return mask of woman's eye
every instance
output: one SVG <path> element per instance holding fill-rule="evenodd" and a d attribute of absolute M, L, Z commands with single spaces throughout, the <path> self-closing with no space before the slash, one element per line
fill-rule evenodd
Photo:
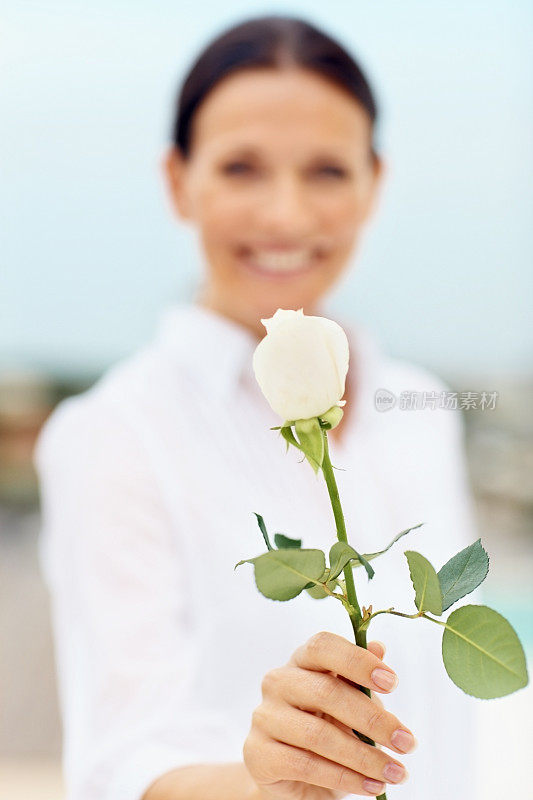
<path fill-rule="evenodd" d="M 241 161 L 235 161 L 222 165 L 222 173 L 231 176 L 250 176 L 257 172 L 257 168 L 252 164 Z M 347 169 L 334 165 L 324 165 L 313 170 L 313 174 L 321 178 L 323 177 L 337 179 L 345 179 L 350 175 Z"/>
<path fill-rule="evenodd" d="M 348 174 L 346 170 L 340 167 L 335 166 L 331 165 L 325 165 L 317 169 L 317 171 L 320 175 L 324 175 L 328 177 L 335 177 L 342 178 L 347 177 Z"/>
<path fill-rule="evenodd" d="M 245 174 L 252 169 L 250 165 L 244 162 L 231 162 L 223 166 L 223 172 L 227 174 L 234 175 Z"/>

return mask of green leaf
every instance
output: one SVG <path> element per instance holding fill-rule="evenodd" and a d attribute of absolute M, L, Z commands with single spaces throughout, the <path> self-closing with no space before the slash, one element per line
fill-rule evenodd
<path fill-rule="evenodd" d="M 324 440 L 322 430 L 318 418 L 314 417 L 313 418 L 296 420 L 295 424 L 295 428 L 300 444 L 300 448 L 304 453 L 307 459 L 316 473 L 322 464 L 324 456 Z"/>
<path fill-rule="evenodd" d="M 266 527 L 264 522 L 263 517 L 255 512 L 254 513 L 257 519 L 258 525 L 260 529 L 267 547 L 269 551 L 274 549 L 273 548 L 269 540 L 269 539 Z"/>
<path fill-rule="evenodd" d="M 429 611 L 436 615 L 442 615 L 442 598 L 439 580 L 437 574 L 429 561 L 419 553 L 414 551 L 404 551 L 408 562 L 411 578 L 416 593 L 415 600 L 415 604 L 420 612 Z"/>
<path fill-rule="evenodd" d="M 241 560 L 235 566 L 247 562 L 254 564 L 254 576 L 258 590 L 265 596 L 271 599 L 283 601 L 294 598 L 311 582 L 320 580 L 325 571 L 325 555 L 322 550 L 289 548 L 281 550 L 272 550 L 254 558 Z"/>
<path fill-rule="evenodd" d="M 330 574 L 331 578 L 336 578 L 342 572 L 345 567 L 353 558 L 357 557 L 357 553 L 348 543 L 337 541 L 331 548 L 329 552 Z"/>
<path fill-rule="evenodd" d="M 277 547 L 282 549 L 285 548 L 301 548 L 302 543 L 302 539 L 293 539 L 281 533 L 274 533 L 274 540 Z"/>
<path fill-rule="evenodd" d="M 375 574 L 375 571 L 368 561 L 364 555 L 358 553 L 357 558 L 360 564 L 364 567 L 367 574 L 369 580 L 373 578 Z"/>
<path fill-rule="evenodd" d="M 472 591 L 483 582 L 488 572 L 489 566 L 489 560 L 488 555 L 481 544 L 480 538 L 476 542 L 462 550 L 454 556 L 439 570 L 438 575 L 442 593 L 443 605 L 443 611 L 447 610 L 452 604 Z"/>
<path fill-rule="evenodd" d="M 365 557 L 359 554 L 355 549 L 345 542 L 337 541 L 331 548 L 329 553 L 330 571 L 331 578 L 336 578 L 344 569 L 348 563 L 354 559 L 357 559 L 357 562 L 365 567 L 369 580 L 373 577 L 375 573 Z"/>
<path fill-rule="evenodd" d="M 372 560 L 388 551 L 398 540 L 407 534 L 411 531 L 422 526 L 425 523 L 420 523 L 416 525 L 402 531 L 393 538 L 393 539 L 383 550 L 363 555 L 364 558 L 368 561 Z"/>
<path fill-rule="evenodd" d="M 479 698 L 489 699 L 509 694 L 527 685 L 528 678 L 525 654 L 516 632 L 507 620 L 497 612 L 483 605 L 465 605 L 452 612 L 447 621 L 442 640 L 442 654 L 445 668 L 452 681 L 466 693 Z"/>

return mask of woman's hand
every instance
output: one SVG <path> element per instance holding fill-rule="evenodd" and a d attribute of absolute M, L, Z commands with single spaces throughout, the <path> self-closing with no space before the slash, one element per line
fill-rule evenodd
<path fill-rule="evenodd" d="M 253 711 L 251 728 L 243 747 L 244 763 L 259 788 L 259 796 L 265 800 L 333 800 L 351 794 L 374 796 L 385 792 L 385 783 L 401 783 L 407 778 L 407 772 L 400 762 L 390 757 L 378 747 L 364 743 L 353 733 L 352 728 L 398 753 L 410 752 L 417 745 L 414 736 L 374 695 L 370 698 L 352 684 L 357 684 L 385 694 L 397 686 L 397 678 L 391 668 L 381 662 L 386 648 L 379 642 L 369 642 L 367 651 L 335 633 L 320 631 L 295 650 L 286 665 L 269 671 L 262 680 L 262 703 Z"/>

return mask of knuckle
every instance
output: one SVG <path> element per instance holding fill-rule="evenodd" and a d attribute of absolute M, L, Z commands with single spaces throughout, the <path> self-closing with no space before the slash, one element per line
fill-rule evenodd
<path fill-rule="evenodd" d="M 370 751 L 364 746 L 358 755 L 358 765 L 357 770 L 363 774 L 368 775 L 371 769 L 372 756 Z"/>
<path fill-rule="evenodd" d="M 354 644 L 350 649 L 349 655 L 347 657 L 346 669 L 349 674 L 355 674 L 360 671 L 362 664 L 363 659 L 365 655 L 364 649 Z"/>
<path fill-rule="evenodd" d="M 330 632 L 323 630 L 312 635 L 308 640 L 306 644 L 307 653 L 316 659 L 319 659 L 326 649 L 331 647 L 332 641 L 332 637 Z"/>
<path fill-rule="evenodd" d="M 348 767 L 344 766 L 340 766 L 335 773 L 334 784 L 334 788 L 338 790 L 343 791 L 351 788 L 350 784 L 353 783 L 353 773 Z"/>
<path fill-rule="evenodd" d="M 252 727 L 261 729 L 266 727 L 268 717 L 268 713 L 263 705 L 259 705 L 253 710 L 251 719 Z"/>
<path fill-rule="evenodd" d="M 326 738 L 328 725 L 326 721 L 312 715 L 310 717 L 306 722 L 304 728 L 304 738 L 306 746 L 316 751 L 316 747 Z"/>
<path fill-rule="evenodd" d="M 270 669 L 263 677 L 261 683 L 261 690 L 263 695 L 273 694 L 278 690 L 285 670 L 281 667 Z"/>
<path fill-rule="evenodd" d="M 256 765 L 262 761 L 261 754 L 261 748 L 260 744 L 261 740 L 257 737 L 253 731 L 250 732 L 244 742 L 242 750 L 243 760 L 247 767 L 251 772 L 255 771 Z"/>
<path fill-rule="evenodd" d="M 367 726 L 370 733 L 372 735 L 376 732 L 382 730 L 386 722 L 386 712 L 382 709 L 378 707 L 369 712 L 367 720 Z"/>
<path fill-rule="evenodd" d="M 339 689 L 339 683 L 337 679 L 330 675 L 324 674 L 319 674 L 313 682 L 313 696 L 317 699 L 320 704 L 328 704 L 332 702 L 334 703 L 338 695 Z"/>
<path fill-rule="evenodd" d="M 242 752 L 244 762 L 247 766 L 252 764 L 255 751 L 253 740 L 250 733 L 245 740 L 243 745 Z"/>
<path fill-rule="evenodd" d="M 255 781 L 259 783 L 274 780 L 278 777 L 276 766 L 278 762 L 272 747 L 272 741 L 252 731 L 245 741 L 242 749 L 243 761 Z"/>
<path fill-rule="evenodd" d="M 289 757 L 291 773 L 292 773 L 295 779 L 305 780 L 308 778 L 314 762 L 314 757 L 310 752 L 303 750 L 298 750 L 293 753 Z"/>

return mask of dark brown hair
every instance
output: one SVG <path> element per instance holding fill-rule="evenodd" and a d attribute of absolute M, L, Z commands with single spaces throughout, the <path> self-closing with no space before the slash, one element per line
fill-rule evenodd
<path fill-rule="evenodd" d="M 367 79 L 362 70 L 351 55 L 335 40 L 308 22 L 292 16 L 270 15 L 251 18 L 229 28 L 212 40 L 203 50 L 192 65 L 182 84 L 177 98 L 176 113 L 172 128 L 172 141 L 186 159 L 190 155 L 191 126 L 195 111 L 212 88 L 227 75 L 246 68 L 299 66 L 316 72 L 332 81 L 349 92 L 366 111 L 373 125 L 377 116 L 376 103 Z"/>

